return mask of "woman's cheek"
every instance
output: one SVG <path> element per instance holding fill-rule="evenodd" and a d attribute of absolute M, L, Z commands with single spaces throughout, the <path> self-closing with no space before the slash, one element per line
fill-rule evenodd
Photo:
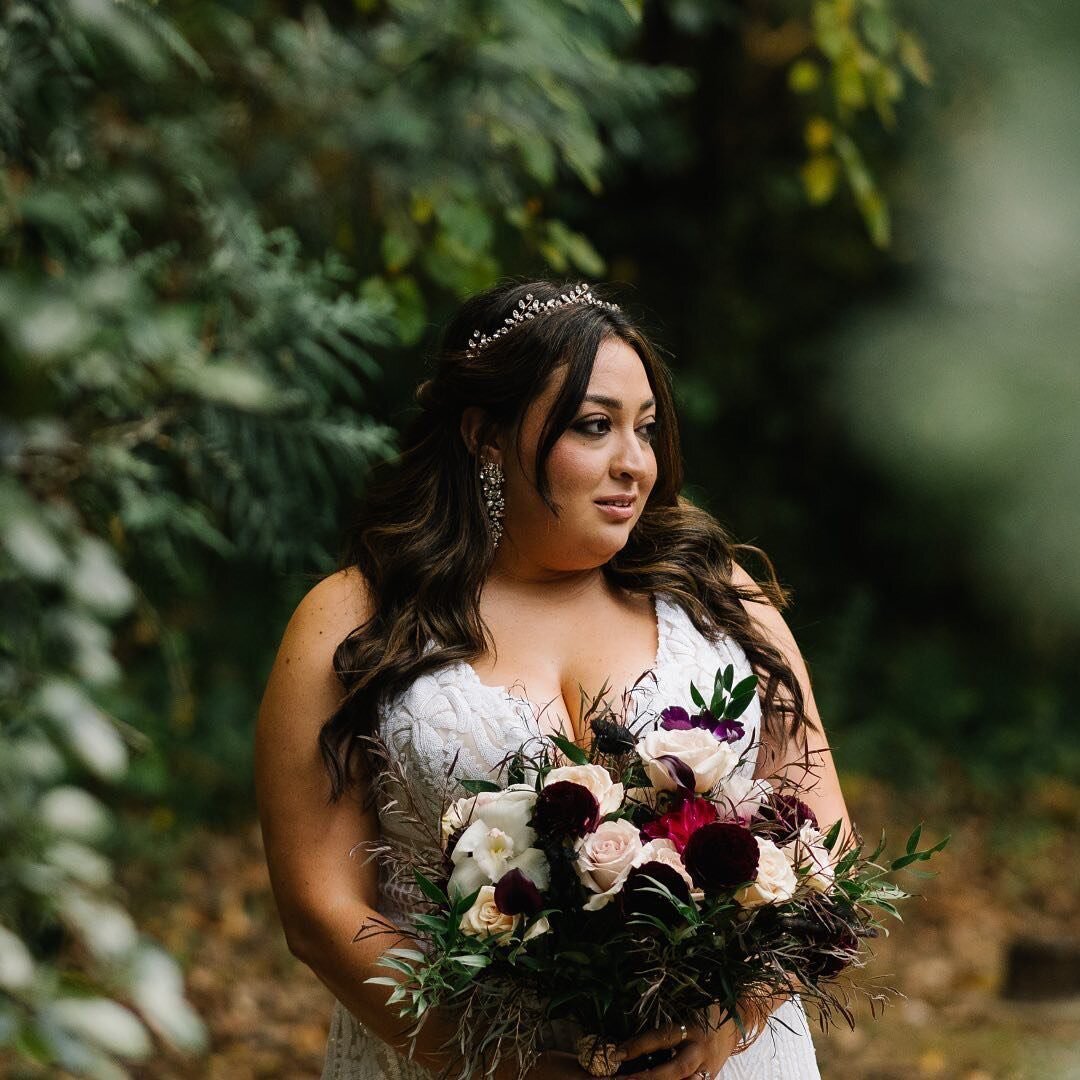
<path fill-rule="evenodd" d="M 557 445 L 553 450 L 548 463 L 548 474 L 557 499 L 560 491 L 570 495 L 595 492 L 600 482 L 596 459 L 586 451 L 575 447 L 562 447 Z"/>

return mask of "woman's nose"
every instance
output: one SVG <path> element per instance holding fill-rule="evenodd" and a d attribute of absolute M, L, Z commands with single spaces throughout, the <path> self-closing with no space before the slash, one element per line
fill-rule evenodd
<path fill-rule="evenodd" d="M 635 431 L 625 437 L 618 440 L 618 448 L 612 462 L 612 472 L 618 475 L 628 475 L 636 477 L 640 477 L 646 474 L 650 464 L 650 449 Z"/>

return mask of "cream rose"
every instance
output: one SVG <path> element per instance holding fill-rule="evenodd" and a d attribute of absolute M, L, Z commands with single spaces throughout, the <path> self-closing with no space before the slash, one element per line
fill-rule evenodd
<path fill-rule="evenodd" d="M 521 915 L 509 916 L 499 910 L 494 899 L 495 887 L 492 885 L 482 886 L 473 904 L 461 917 L 460 927 L 463 932 L 480 937 L 507 937 L 513 932 L 521 918 Z"/>
<path fill-rule="evenodd" d="M 716 802 L 720 820 L 739 821 L 744 824 L 748 824 L 772 790 L 771 785 L 766 780 L 755 780 L 750 777 L 734 772 L 723 780 L 717 793 Z"/>
<path fill-rule="evenodd" d="M 613 812 L 622 805 L 624 790 L 622 783 L 613 781 L 607 769 L 597 764 L 587 764 L 558 767 L 551 770 L 546 774 L 544 781 L 545 786 L 558 782 L 565 781 L 576 783 L 588 789 L 595 797 L 600 809 L 601 817 Z"/>
<path fill-rule="evenodd" d="M 694 728 L 672 730 L 658 729 L 649 733 L 638 741 L 635 748 L 653 785 L 660 790 L 675 790 L 678 786 L 657 758 L 667 755 L 673 755 L 694 771 L 696 793 L 706 793 L 732 772 L 739 760 L 739 754 L 728 744 L 720 741 L 706 729 Z"/>
<path fill-rule="evenodd" d="M 579 842 L 575 867 L 582 882 L 589 890 L 604 897 L 603 902 L 587 908 L 592 911 L 605 905 L 619 890 L 642 847 L 638 828 L 626 819 L 602 822 L 594 832 L 583 837 Z"/>
<path fill-rule="evenodd" d="M 759 852 L 759 860 L 756 880 L 735 893 L 735 900 L 746 909 L 768 904 L 781 903 L 793 897 L 798 884 L 794 871 L 785 853 L 770 840 L 756 836 Z"/>
<path fill-rule="evenodd" d="M 819 831 L 809 822 L 804 822 L 797 837 L 782 849 L 803 885 L 815 892 L 827 893 L 834 883 L 835 873 L 831 852 L 822 843 L 825 834 Z"/>

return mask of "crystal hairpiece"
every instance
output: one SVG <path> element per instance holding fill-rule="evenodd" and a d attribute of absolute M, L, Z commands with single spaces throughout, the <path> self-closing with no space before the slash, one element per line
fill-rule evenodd
<path fill-rule="evenodd" d="M 588 303 L 614 311 L 621 310 L 619 305 L 595 297 L 585 283 L 580 283 L 568 292 L 546 301 L 535 300 L 530 292 L 524 298 L 518 301 L 517 307 L 504 320 L 504 325 L 489 336 L 484 334 L 477 328 L 470 337 L 466 351 L 467 356 L 474 357 L 488 344 L 508 332 L 515 326 L 523 323 L 541 313 L 579 302 Z"/>

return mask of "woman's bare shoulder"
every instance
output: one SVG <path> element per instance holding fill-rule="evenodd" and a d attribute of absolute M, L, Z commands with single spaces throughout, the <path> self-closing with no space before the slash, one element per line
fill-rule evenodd
<path fill-rule="evenodd" d="M 257 747 L 291 745 L 304 754 L 310 753 L 325 721 L 340 706 L 343 688 L 334 666 L 334 658 L 340 644 L 353 630 L 368 620 L 370 608 L 366 583 L 359 571 L 349 569 L 328 575 L 309 589 L 295 608 L 285 627 L 266 683 L 256 726 Z"/>
<path fill-rule="evenodd" d="M 348 633 L 369 619 L 373 609 L 371 593 L 366 577 L 356 567 L 349 567 L 324 577 L 303 596 L 293 613 L 286 631 L 286 636 L 316 647 L 330 645 L 331 653 Z"/>

